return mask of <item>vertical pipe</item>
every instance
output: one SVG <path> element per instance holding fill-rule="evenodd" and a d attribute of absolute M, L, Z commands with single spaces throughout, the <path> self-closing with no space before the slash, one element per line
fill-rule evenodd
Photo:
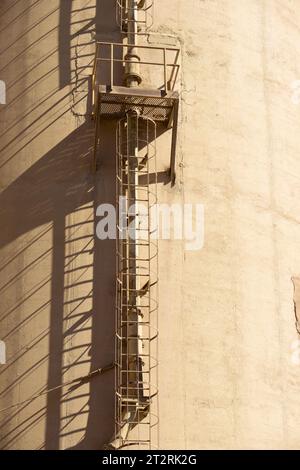
<path fill-rule="evenodd" d="M 139 58 L 136 46 L 138 42 L 138 0 L 128 0 L 128 48 L 127 53 L 125 57 L 126 62 L 125 69 L 125 82 L 128 87 L 135 87 L 139 85 L 142 80 L 139 71 L 139 66 L 140 58 Z"/>
<path fill-rule="evenodd" d="M 128 143 L 128 192 L 127 197 L 130 214 L 127 221 L 130 225 L 130 230 L 128 251 L 129 267 L 129 308 L 128 317 L 130 334 L 130 338 L 137 338 L 138 334 L 137 293 L 138 288 L 137 281 L 137 244 L 137 219 L 136 215 L 137 209 L 136 205 L 137 197 L 137 186 L 138 182 L 137 177 L 138 138 L 138 116 L 134 111 L 128 113 L 127 120 L 129 142 Z M 130 360 L 129 368 L 131 372 L 129 378 L 129 382 L 133 384 L 133 387 L 137 387 L 136 383 L 138 378 L 137 376 L 138 360 L 138 339 L 129 339 L 128 349 Z M 133 389 L 133 394 L 136 399 L 136 389 Z"/>

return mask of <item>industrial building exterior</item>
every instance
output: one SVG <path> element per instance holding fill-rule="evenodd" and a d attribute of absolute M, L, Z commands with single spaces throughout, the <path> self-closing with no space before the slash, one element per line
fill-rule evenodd
<path fill-rule="evenodd" d="M 295 0 L 1 0 L 0 11 L 0 449 L 77 450 L 124 449 L 300 449 L 300 349 L 298 317 L 300 313 L 300 137 L 300 3 Z M 150 225 L 151 209 L 157 202 L 166 208 L 203 207 L 201 245 L 189 250 L 191 240 L 179 236 L 154 238 Z M 116 237 L 101 237 L 99 222 L 111 206 L 121 213 L 124 199 L 125 224 L 131 224 L 135 237 L 129 238 L 116 219 Z M 146 223 L 141 230 L 140 209 L 144 204 Z"/>

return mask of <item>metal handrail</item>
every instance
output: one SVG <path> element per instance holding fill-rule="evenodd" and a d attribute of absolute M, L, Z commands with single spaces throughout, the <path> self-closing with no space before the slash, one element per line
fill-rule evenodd
<path fill-rule="evenodd" d="M 127 0 L 116 0 L 116 20 L 120 27 L 123 33 L 123 23 L 129 23 L 134 21 L 146 31 L 151 27 L 153 23 L 154 9 L 154 0 L 146 0 L 143 6 L 136 5 L 134 8 L 130 6 L 130 2 Z M 136 10 L 138 11 L 139 15 L 138 19 L 134 20 L 129 19 L 129 13 Z"/>

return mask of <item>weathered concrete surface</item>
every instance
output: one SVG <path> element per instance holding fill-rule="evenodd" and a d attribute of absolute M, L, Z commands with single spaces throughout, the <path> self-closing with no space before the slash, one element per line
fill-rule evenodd
<path fill-rule="evenodd" d="M 292 277 L 300 276 L 300 218 L 299 107 L 292 102 L 291 82 L 300 78 L 300 6 L 298 0 L 206 0 L 172 1 L 157 2 L 153 30 L 177 36 L 183 48 L 182 98 L 177 187 L 159 185 L 160 202 L 204 203 L 206 216 L 204 249 L 198 252 L 186 252 L 182 241 L 160 241 L 160 448 L 256 448 L 300 448 L 300 367 L 292 363 L 292 344 L 296 339 Z M 0 79 L 7 80 L 9 102 L 1 109 L 0 240 L 1 271 L 0 336 L 7 344 L 8 366 L 0 366 L 0 409 L 30 397 L 36 393 L 110 363 L 113 359 L 115 243 L 94 240 L 94 208 L 101 202 L 114 202 L 114 154 L 113 129 L 107 125 L 105 134 L 103 168 L 95 180 L 90 171 L 92 128 L 89 118 L 88 77 L 93 48 L 95 1 L 2 0 L 0 35 L 1 53 Z M 0 446 L 4 449 L 100 448 L 111 437 L 113 426 L 113 376 L 111 372 L 73 390 L 58 392 L 1 414 Z M 98 37 L 119 40 L 110 1 L 99 1 L 96 25 Z M 166 135 L 159 138 L 159 169 L 166 169 L 169 149 Z M 150 40 L 162 44 L 162 36 Z"/>

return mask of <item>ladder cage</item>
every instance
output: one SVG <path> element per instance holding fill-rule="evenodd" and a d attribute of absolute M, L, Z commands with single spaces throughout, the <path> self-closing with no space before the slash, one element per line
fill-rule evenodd
<path fill-rule="evenodd" d="M 135 6 L 131 8 L 129 0 L 116 0 L 116 19 L 117 23 L 120 27 L 121 32 L 126 33 L 128 32 L 128 23 L 134 21 L 129 18 L 135 15 L 130 15 L 130 13 L 136 12 L 136 21 L 138 29 L 138 34 L 144 33 L 153 25 L 154 11 L 154 0 L 137 0 Z"/>
<path fill-rule="evenodd" d="M 116 160 L 117 202 L 119 217 L 117 228 L 117 243 L 116 318 L 116 338 L 115 342 L 116 378 L 115 448 L 123 448 L 129 446 L 142 450 L 146 450 L 158 448 L 158 396 L 157 381 L 158 349 L 158 257 L 156 220 L 154 216 L 157 202 L 156 135 L 156 123 L 151 119 L 143 117 L 133 110 L 117 123 L 116 144 L 117 156 Z M 130 203 L 135 200 L 133 207 Z"/>

